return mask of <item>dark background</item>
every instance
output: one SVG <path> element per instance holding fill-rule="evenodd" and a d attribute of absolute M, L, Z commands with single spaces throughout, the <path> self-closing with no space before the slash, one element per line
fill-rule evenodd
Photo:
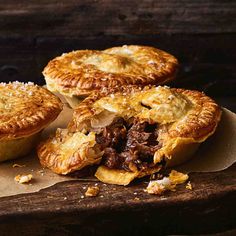
<path fill-rule="evenodd" d="M 113 46 L 127 44 L 134 44 L 151 45 L 170 52 L 178 58 L 181 65 L 176 81 L 172 82 L 171 86 L 181 87 L 200 90 L 213 97 L 222 105 L 236 112 L 236 1 L 208 0 L 118 0 L 65 0 L 61 1 L 55 0 L 0 0 L 0 81 L 31 81 L 43 85 L 44 81 L 41 72 L 49 60 L 65 52 L 78 49 L 102 49 Z M 128 188 L 118 187 L 116 192 L 111 185 L 105 187 L 100 184 L 107 192 L 102 200 L 86 199 L 80 202 L 78 198 L 84 191 L 81 186 L 81 182 L 66 182 L 41 191 L 37 193 L 2 198 L 0 204 L 0 235 L 78 235 L 78 231 L 82 235 L 91 234 L 104 235 L 104 229 L 119 233 L 116 235 L 148 235 L 213 233 L 235 229 L 235 169 L 236 165 L 224 171 L 213 173 L 191 173 L 191 180 L 194 184 L 194 191 L 187 192 L 184 186 L 178 192 L 165 195 L 168 199 L 168 204 L 155 196 L 149 196 L 143 192 L 144 183 L 134 185 Z M 135 202 L 133 191 L 139 191 L 139 196 L 143 196 L 141 202 Z"/>
<path fill-rule="evenodd" d="M 236 81 L 235 77 L 236 47 L 236 1 L 206 0 L 179 0 L 174 1 L 160 0 L 156 1 L 152 0 L 123 0 L 119 1 L 103 0 L 86 0 L 82 1 L 70 0 L 59 1 L 55 0 L 40 0 L 28 1 L 10 0 L 6 1 L 0 0 L 0 80 L 5 82 L 14 80 L 25 81 L 33 81 L 39 84 L 45 84 L 41 72 L 50 59 L 65 52 L 78 49 L 103 49 L 111 46 L 127 44 L 134 44 L 151 45 L 170 52 L 179 59 L 181 66 L 176 82 L 170 85 L 201 90 L 213 97 L 222 105 L 236 112 Z"/>

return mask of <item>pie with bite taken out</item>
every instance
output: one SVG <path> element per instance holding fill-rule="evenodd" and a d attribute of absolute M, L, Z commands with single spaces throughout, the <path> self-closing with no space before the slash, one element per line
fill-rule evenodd
<path fill-rule="evenodd" d="M 214 101 L 202 92 L 158 86 L 146 86 L 144 89 L 137 86 L 128 86 L 122 89 L 118 88 L 110 89 L 105 92 L 94 94 L 84 100 L 77 108 L 74 112 L 72 120 L 66 130 L 58 130 L 55 136 L 50 138 L 38 146 L 38 154 L 41 164 L 60 174 L 66 174 L 80 169 L 86 166 L 97 164 L 99 165 L 95 175 L 102 182 L 113 184 L 126 185 L 130 183 L 133 179 L 142 177 L 159 171 L 166 166 L 173 166 L 182 163 L 191 157 L 201 143 L 214 133 L 221 116 L 221 109 Z"/>

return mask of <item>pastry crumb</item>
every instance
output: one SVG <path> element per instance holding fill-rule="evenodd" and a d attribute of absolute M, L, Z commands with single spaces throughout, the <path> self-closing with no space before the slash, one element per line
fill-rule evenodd
<path fill-rule="evenodd" d="M 184 174 L 180 172 L 174 170 L 173 169 L 169 175 L 169 178 L 172 184 L 181 184 L 188 180 L 189 176 L 186 174 Z"/>
<path fill-rule="evenodd" d="M 158 180 L 154 180 L 150 181 L 145 191 L 151 194 L 161 195 L 163 193 L 168 190 L 175 191 L 176 191 L 175 187 L 177 186 L 175 185 L 181 184 L 187 181 L 189 177 L 187 174 L 183 174 L 183 173 L 172 170 L 168 177 L 163 177 L 163 178 Z"/>
<path fill-rule="evenodd" d="M 99 187 L 95 186 L 91 187 L 88 187 L 86 193 L 85 191 L 85 196 L 88 197 L 94 197 L 98 195 L 100 190 Z"/>
<path fill-rule="evenodd" d="M 16 163 L 12 165 L 13 168 L 20 167 L 21 168 L 27 166 L 25 165 L 21 165 Z"/>
<path fill-rule="evenodd" d="M 149 193 L 149 194 L 153 194 L 160 195 L 167 190 L 169 190 L 171 187 L 171 183 L 169 178 L 167 177 L 162 178 L 164 179 L 158 180 L 150 181 L 145 191 Z"/>
<path fill-rule="evenodd" d="M 192 190 L 193 188 L 191 182 L 190 184 L 190 180 L 186 185 L 186 189 Z"/>
<path fill-rule="evenodd" d="M 19 175 L 15 176 L 14 180 L 19 183 L 22 184 L 30 182 L 32 180 L 33 176 L 32 174 L 27 174 L 29 175 Z"/>

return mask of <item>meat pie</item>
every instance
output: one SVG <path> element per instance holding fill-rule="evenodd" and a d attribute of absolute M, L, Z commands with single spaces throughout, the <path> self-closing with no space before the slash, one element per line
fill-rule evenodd
<path fill-rule="evenodd" d="M 48 89 L 54 92 L 58 92 L 64 96 L 73 108 L 77 106 L 79 102 L 87 96 L 94 92 L 100 92 L 105 89 L 109 90 L 116 87 L 131 85 L 136 85 L 143 86 L 151 84 L 158 85 L 163 84 L 175 78 L 178 66 L 178 62 L 175 57 L 168 53 L 153 47 L 133 45 L 123 45 L 125 46 L 109 48 L 101 51 L 97 50 L 78 50 L 63 54 L 50 61 L 43 71 L 44 76 L 47 84 Z"/>
<path fill-rule="evenodd" d="M 63 105 L 57 97 L 46 89 L 32 83 L 33 82 L 24 83 L 16 81 L 14 82 L 4 83 L 0 83 L 0 162 L 20 157 L 25 155 L 30 152 L 35 145 L 40 136 L 41 131 L 57 118 L 63 107 Z"/>
<path fill-rule="evenodd" d="M 73 115 L 73 119 L 68 126 L 67 130 L 57 132 L 56 136 L 49 139 L 40 145 L 38 149 L 39 158 L 43 166 L 45 166 L 60 174 L 67 174 L 73 171 L 78 170 L 86 166 L 95 164 L 99 165 L 95 175 L 101 181 L 107 183 L 123 185 L 129 184 L 133 179 L 142 177 L 159 171 L 167 166 L 177 165 L 185 161 L 190 158 L 200 144 L 213 134 L 219 122 L 221 115 L 221 111 L 218 105 L 210 98 L 200 92 L 181 89 L 170 88 L 165 86 L 151 87 L 140 88 L 140 87 L 129 86 L 120 91 L 122 89 L 113 89 L 103 93 L 95 94 L 87 98 L 78 106 Z"/>

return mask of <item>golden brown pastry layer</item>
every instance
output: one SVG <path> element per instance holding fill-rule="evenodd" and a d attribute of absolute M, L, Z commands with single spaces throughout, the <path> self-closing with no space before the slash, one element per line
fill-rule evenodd
<path fill-rule="evenodd" d="M 51 123 L 58 115 L 62 109 L 62 104 L 57 97 L 47 90 L 30 82 L 25 84 L 16 81 L 12 83 L 0 83 L 0 161 L 4 161 L 23 156 L 30 152 L 40 138 L 41 130 Z"/>
<path fill-rule="evenodd" d="M 38 147 L 38 154 L 42 165 L 47 167 L 51 169 L 56 173 L 61 174 L 67 174 L 73 171 L 79 170 L 86 166 L 96 164 L 100 162 L 103 153 L 96 144 L 95 139 L 95 134 L 90 132 L 88 136 L 80 132 L 69 133 L 68 130 L 58 129 L 54 137 L 50 137 L 47 141 L 41 143 Z"/>
<path fill-rule="evenodd" d="M 79 96 L 86 96 L 95 91 L 100 91 L 106 88 L 110 89 L 111 88 L 128 85 L 138 85 L 142 86 L 150 84 L 162 84 L 173 79 L 176 73 L 178 65 L 177 59 L 173 56 L 163 51 L 152 47 L 131 45 L 127 46 L 126 45 L 121 47 L 114 47 L 102 51 L 94 50 L 79 50 L 64 54 L 50 61 L 44 69 L 43 73 L 49 90 L 58 92 L 68 97 Z"/>
<path fill-rule="evenodd" d="M 133 86 L 128 86 L 121 91 L 121 88 L 114 88 L 98 94 L 94 94 L 83 101 L 74 112 L 73 118 L 68 127 L 66 137 L 83 133 L 84 137 L 90 137 L 93 133 L 92 144 L 99 148 L 99 160 L 94 158 L 94 163 L 100 162 L 102 164 L 98 169 L 95 176 L 103 182 L 125 185 L 135 178 L 144 176 L 159 171 L 163 165 L 171 166 L 179 164 L 187 160 L 196 150 L 199 144 L 204 141 L 213 134 L 219 122 L 221 115 L 221 111 L 218 105 L 210 98 L 201 92 L 188 90 L 171 88 L 164 86 L 142 88 Z M 68 173 L 72 171 L 69 164 L 71 157 L 63 154 L 65 150 L 62 146 L 63 141 L 60 139 L 53 141 L 49 139 L 39 147 L 38 153 L 41 163 L 58 173 Z M 76 169 L 80 169 L 87 165 L 94 164 L 86 161 L 87 157 L 85 153 L 83 157 L 79 157 L 80 163 Z M 54 150 L 58 150 L 61 147 L 60 154 L 63 157 L 59 160 L 53 156 Z M 80 150 L 80 146 L 76 146 L 74 151 Z M 61 164 L 68 170 L 60 169 Z M 88 141 L 85 146 L 91 148 Z M 72 162 L 77 162 L 76 157 Z"/>
<path fill-rule="evenodd" d="M 168 128 L 168 138 L 182 137 L 189 138 L 193 138 L 196 140 L 200 140 L 204 139 L 205 135 L 214 130 L 219 122 L 221 111 L 218 105 L 212 99 L 201 92 L 190 90 L 171 88 L 164 86 L 139 88 L 135 86 L 128 86 L 120 92 L 118 91 L 122 89 L 115 89 L 107 91 L 103 93 L 95 94 L 85 99 L 74 112 L 73 119 L 69 125 L 69 128 L 73 130 L 79 130 L 84 127 L 84 125 L 92 127 L 97 119 L 100 123 L 103 116 L 107 119 L 113 115 L 123 117 L 127 119 L 131 117 L 135 117 L 143 121 L 154 122 L 160 124 L 164 127 Z"/>
<path fill-rule="evenodd" d="M 20 138 L 28 136 L 38 132 L 55 119 L 58 115 L 62 109 L 62 104 L 57 97 L 47 90 L 30 82 L 28 83 L 12 82 L 14 83 L 0 83 L 0 140 L 6 140 Z"/>

